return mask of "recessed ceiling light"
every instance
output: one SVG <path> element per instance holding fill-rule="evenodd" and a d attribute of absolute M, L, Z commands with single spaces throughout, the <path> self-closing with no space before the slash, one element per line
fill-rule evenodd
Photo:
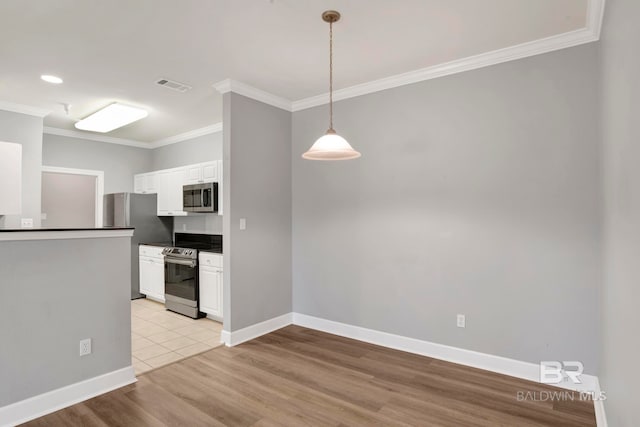
<path fill-rule="evenodd" d="M 41 79 L 44 81 L 55 84 L 59 84 L 63 83 L 63 79 L 59 77 L 51 75 L 41 75 Z"/>
<path fill-rule="evenodd" d="M 105 133 L 124 126 L 141 119 L 147 117 L 148 113 L 146 110 L 118 103 L 113 103 L 74 124 L 77 129 Z"/>

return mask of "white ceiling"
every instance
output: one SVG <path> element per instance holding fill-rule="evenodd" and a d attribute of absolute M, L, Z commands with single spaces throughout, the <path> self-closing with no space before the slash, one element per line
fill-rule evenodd
<path fill-rule="evenodd" d="M 343 19 L 334 26 L 335 46 L 335 88 L 342 88 L 582 28 L 586 25 L 588 0 L 202 0 L 1 0 L 0 10 L 0 101 L 24 104 L 54 111 L 45 118 L 45 126 L 74 130 L 73 123 L 111 102 L 118 101 L 148 108 L 149 118 L 112 132 L 107 136 L 151 142 L 222 121 L 222 98 L 211 85 L 229 77 L 293 101 L 326 93 L 328 69 L 328 26 L 319 18 L 323 11 L 331 8 L 341 11 Z M 174 92 L 153 83 L 160 78 L 170 78 L 194 87 L 187 93 Z M 64 78 L 64 85 L 54 85 L 40 81 L 40 74 L 52 74 Z M 58 103 L 72 104 L 69 117 Z"/>

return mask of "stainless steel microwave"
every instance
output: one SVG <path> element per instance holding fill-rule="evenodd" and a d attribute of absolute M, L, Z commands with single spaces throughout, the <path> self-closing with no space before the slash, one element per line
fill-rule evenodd
<path fill-rule="evenodd" d="M 183 207 L 184 211 L 191 212 L 211 213 L 218 211 L 218 183 L 212 182 L 213 183 L 208 183 L 189 185 L 183 185 Z"/>

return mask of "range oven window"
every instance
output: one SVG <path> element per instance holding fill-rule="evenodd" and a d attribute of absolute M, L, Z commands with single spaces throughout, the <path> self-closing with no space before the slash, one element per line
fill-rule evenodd
<path fill-rule="evenodd" d="M 169 257 L 165 257 L 165 293 L 174 296 L 191 301 L 198 301 L 198 275 L 197 262 L 192 260 L 180 259 L 174 259 Z"/>

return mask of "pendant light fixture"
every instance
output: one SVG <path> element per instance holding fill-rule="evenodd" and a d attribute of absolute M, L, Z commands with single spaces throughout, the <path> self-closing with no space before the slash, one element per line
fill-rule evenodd
<path fill-rule="evenodd" d="M 330 29 L 329 32 L 330 49 L 329 72 L 329 128 L 326 133 L 315 142 L 309 150 L 302 155 L 303 159 L 316 160 L 345 160 L 358 158 L 362 155 L 352 148 L 350 144 L 333 129 L 333 32 L 333 23 L 337 22 L 340 18 L 340 13 L 336 11 L 330 10 L 322 13 L 322 19 L 329 24 Z"/>

